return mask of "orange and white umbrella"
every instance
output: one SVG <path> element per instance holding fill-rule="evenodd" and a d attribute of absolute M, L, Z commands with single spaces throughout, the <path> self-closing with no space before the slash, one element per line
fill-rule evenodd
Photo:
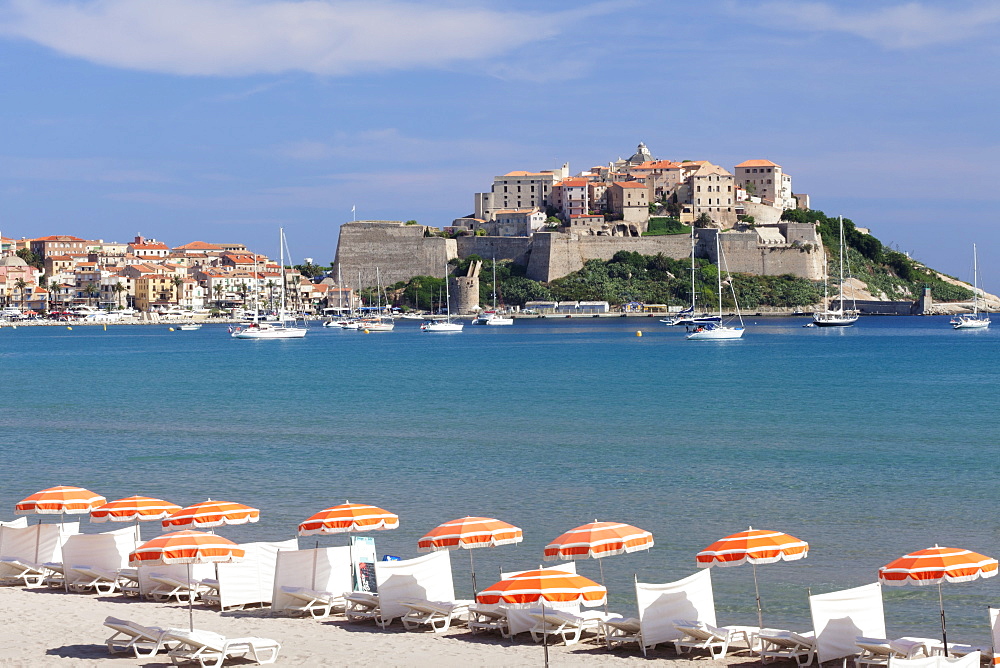
<path fill-rule="evenodd" d="M 141 545 L 129 555 L 129 562 L 132 566 L 183 564 L 187 564 L 187 575 L 189 582 L 191 578 L 190 564 L 210 563 L 236 563 L 245 557 L 245 550 L 226 538 L 214 534 L 196 531 L 185 530 L 163 534 Z M 191 596 L 188 600 L 190 629 L 193 630 L 193 605 Z"/>
<path fill-rule="evenodd" d="M 420 538 L 418 542 L 418 551 L 425 552 L 446 550 L 483 548 L 522 543 L 523 535 L 522 529 L 497 519 L 481 517 L 465 517 L 443 523 Z M 474 594 L 476 590 L 476 578 L 472 551 L 469 552 Z"/>
<path fill-rule="evenodd" d="M 998 572 L 998 560 L 986 556 L 966 549 L 935 546 L 907 554 L 893 561 L 879 569 L 878 574 L 879 581 L 890 586 L 900 586 L 909 584 L 921 586 L 938 584 L 942 637 L 946 656 L 948 656 L 945 614 L 941 586 L 944 582 L 954 583 L 967 582 L 982 578 L 995 577 Z"/>
<path fill-rule="evenodd" d="M 164 530 L 186 527 L 203 528 L 211 528 L 226 525 L 238 525 L 258 522 L 260 518 L 260 513 L 258 509 L 234 502 L 217 501 L 209 500 L 181 509 L 161 521 Z"/>
<path fill-rule="evenodd" d="M 346 503 L 320 511 L 298 525 L 298 535 L 303 536 L 326 534 L 350 533 L 374 530 L 386 530 L 398 528 L 399 522 L 398 516 L 378 507 L 370 505 Z"/>
<path fill-rule="evenodd" d="M 39 491 L 24 499 L 16 504 L 16 512 L 20 514 L 85 514 L 106 503 L 106 498 L 89 490 L 80 487 L 68 486 L 58 486 Z"/>
<path fill-rule="evenodd" d="M 523 533 L 521 529 L 508 523 L 494 518 L 476 517 L 465 517 L 443 523 L 420 538 L 418 542 L 418 551 L 423 552 L 459 549 L 470 549 L 501 546 L 519 543 L 523 541 Z"/>
<path fill-rule="evenodd" d="M 562 605 L 580 604 L 586 606 L 599 606 L 606 602 L 607 591 L 605 587 L 583 576 L 558 570 L 540 569 L 519 573 L 502 580 L 478 593 L 475 601 L 484 604 L 532 604 L 541 602 Z"/>
<path fill-rule="evenodd" d="M 753 530 L 751 526 L 747 531 L 739 532 L 718 540 L 696 555 L 696 562 L 699 567 L 706 568 L 717 566 L 737 566 L 749 562 L 753 567 L 753 572 L 759 627 L 763 628 L 761 603 L 755 565 L 774 563 L 784 560 L 789 561 L 798 560 L 806 557 L 808 552 L 808 543 L 785 533 L 767 530 Z"/>
<path fill-rule="evenodd" d="M 627 524 L 616 522 L 594 522 L 575 528 L 561 535 L 544 548 L 544 561 L 599 558 L 650 549 L 654 544 L 653 535 L 649 532 Z"/>
<path fill-rule="evenodd" d="M 91 522 L 133 522 L 161 520 L 182 509 L 178 505 L 159 499 L 141 496 L 132 496 L 103 504 L 91 511 Z"/>

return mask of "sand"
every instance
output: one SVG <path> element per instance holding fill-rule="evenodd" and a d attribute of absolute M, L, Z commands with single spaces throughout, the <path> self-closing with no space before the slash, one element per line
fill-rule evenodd
<path fill-rule="evenodd" d="M 370 623 L 347 623 L 341 615 L 324 619 L 271 617 L 269 608 L 222 613 L 197 603 L 194 608 L 194 627 L 231 636 L 257 636 L 275 639 L 282 643 L 277 665 L 350 666 L 539 666 L 543 664 L 543 647 L 532 642 L 528 633 L 507 641 L 493 634 L 472 634 L 462 627 L 440 634 L 404 631 L 398 620 L 385 631 Z M 116 595 L 106 596 L 67 593 L 47 588 L 0 587 L 0 609 L 4 614 L 0 646 L 0 666 L 170 666 L 166 653 L 138 660 L 132 655 L 109 655 L 104 642 L 113 632 L 102 624 L 107 615 L 151 625 L 188 628 L 187 605 L 156 603 Z M 637 648 L 621 648 L 612 653 L 601 644 L 585 641 L 570 647 L 550 646 L 551 666 L 636 666 L 649 664 Z M 749 663 L 758 664 L 760 660 L 743 651 L 722 661 L 677 659 L 671 650 L 662 647 L 649 651 L 649 659 L 657 659 L 657 665 L 712 668 Z M 225 665 L 252 665 L 249 661 L 233 660 Z"/>

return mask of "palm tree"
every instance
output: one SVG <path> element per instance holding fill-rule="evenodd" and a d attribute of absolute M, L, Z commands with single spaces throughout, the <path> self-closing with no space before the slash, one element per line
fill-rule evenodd
<path fill-rule="evenodd" d="M 213 288 L 213 291 L 215 295 L 217 304 L 217 308 L 221 309 L 221 296 L 225 290 L 224 286 L 220 283 L 216 283 Z"/>
<path fill-rule="evenodd" d="M 267 295 L 267 303 L 269 308 L 273 305 L 274 299 L 274 292 L 275 288 L 278 284 L 272 279 L 269 279 L 266 284 L 268 290 Z"/>
<path fill-rule="evenodd" d="M 182 294 L 180 287 L 184 285 L 184 280 L 178 276 L 173 276 L 171 282 L 174 287 L 174 298 L 179 307 L 180 306 Z"/>
<path fill-rule="evenodd" d="M 115 294 L 117 303 L 120 310 L 122 308 L 121 303 L 121 294 L 127 291 L 126 286 L 120 282 L 116 282 L 112 288 L 112 290 Z"/>
<path fill-rule="evenodd" d="M 18 291 L 19 295 L 19 299 L 21 311 L 24 312 L 24 292 L 28 284 L 24 279 L 19 277 L 15 280 L 14 287 Z"/>
<path fill-rule="evenodd" d="M 87 298 L 91 301 L 99 295 L 100 291 L 98 286 L 92 282 L 87 284 L 83 291 Z"/>
<path fill-rule="evenodd" d="M 236 286 L 238 295 L 240 295 L 242 304 L 245 306 L 246 302 L 246 297 L 248 293 L 248 286 L 245 281 L 240 283 Z"/>

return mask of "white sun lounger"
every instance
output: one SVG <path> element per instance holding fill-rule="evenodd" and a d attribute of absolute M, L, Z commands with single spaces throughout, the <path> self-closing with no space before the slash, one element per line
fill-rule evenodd
<path fill-rule="evenodd" d="M 469 606 L 469 620 L 467 624 L 470 630 L 474 634 L 481 632 L 498 631 L 503 638 L 511 638 L 509 622 L 506 608 L 500 607 L 493 609 L 489 609 L 474 605 Z"/>
<path fill-rule="evenodd" d="M 377 594 L 366 592 L 351 592 L 345 594 L 344 599 L 346 604 L 345 615 L 348 621 L 359 621 L 372 620 L 382 628 L 386 628 L 393 620 L 383 618 Z"/>
<path fill-rule="evenodd" d="M 37 587 L 42 585 L 46 577 L 47 573 L 46 569 L 42 566 L 34 564 L 14 558 L 2 558 L 0 561 L 0 581 L 7 582 L 19 582 L 28 587 Z"/>
<path fill-rule="evenodd" d="M 794 659 L 799 666 L 806 666 L 811 664 L 816 656 L 816 639 L 813 633 L 800 634 L 789 631 L 762 630 L 757 635 L 761 645 L 759 652 L 763 663 L 786 659 Z"/>
<path fill-rule="evenodd" d="M 165 629 L 158 627 L 148 627 L 129 620 L 123 620 L 108 616 L 103 624 L 116 632 L 105 641 L 110 654 L 133 651 L 137 658 L 156 655 L 161 649 L 168 649 L 164 641 L 166 634 L 180 629 Z"/>
<path fill-rule="evenodd" d="M 453 621 L 468 621 L 469 607 L 472 601 L 463 601 L 443 602 L 420 600 L 404 600 L 399 602 L 409 611 L 401 618 L 405 630 L 413 630 L 425 625 L 430 626 L 433 632 L 438 633 L 447 630 Z"/>
<path fill-rule="evenodd" d="M 160 602 L 168 601 L 174 597 L 178 603 L 192 602 L 202 593 L 211 589 L 200 580 L 192 579 L 180 579 L 164 574 L 150 574 L 149 579 L 158 585 L 146 594 L 147 598 Z"/>
<path fill-rule="evenodd" d="M 83 580 L 78 579 L 68 585 L 68 590 L 76 592 L 93 592 L 106 595 L 112 593 L 119 588 L 119 579 L 117 573 L 94 567 L 75 565 L 69 568 L 71 576 L 83 576 Z"/>
<path fill-rule="evenodd" d="M 64 568 L 63 563 L 53 562 L 46 562 L 41 565 L 46 571 L 46 575 L 42 583 L 50 587 L 65 587 Z"/>
<path fill-rule="evenodd" d="M 602 621 L 600 630 L 605 640 L 608 649 L 612 651 L 616 646 L 632 643 L 637 643 L 642 651 L 645 658 L 647 647 L 643 640 L 640 620 L 636 618 L 615 618 Z"/>
<path fill-rule="evenodd" d="M 279 642 L 270 639 L 255 637 L 248 637 L 228 639 L 221 635 L 206 631 L 184 631 L 172 630 L 165 635 L 164 640 L 177 646 L 168 651 L 172 662 L 193 661 L 198 662 L 203 668 L 207 666 L 221 666 L 227 658 L 248 658 L 259 664 L 274 663 L 281 646 Z"/>
<path fill-rule="evenodd" d="M 675 650 L 679 655 L 697 649 L 706 649 L 714 660 L 725 657 L 732 642 L 740 637 L 751 647 L 751 640 L 746 629 L 742 628 L 716 627 L 700 621 L 676 620 L 672 623 L 676 629 L 685 634 L 684 638 L 674 641 Z"/>
<path fill-rule="evenodd" d="M 286 605 L 284 609 L 297 613 L 309 614 L 314 618 L 323 618 L 329 616 L 335 609 L 339 612 L 345 610 L 346 602 L 343 595 L 324 591 L 318 591 L 303 587 L 282 586 L 281 591 L 296 600 L 295 604 Z"/>
<path fill-rule="evenodd" d="M 855 641 L 861 652 L 855 659 L 855 665 L 859 668 L 866 666 L 887 666 L 892 658 L 903 659 L 911 659 L 923 656 L 931 656 L 933 647 L 938 643 L 934 639 L 906 637 L 892 640 L 859 636 Z"/>
<path fill-rule="evenodd" d="M 118 571 L 119 581 L 119 586 L 123 594 L 127 596 L 139 596 L 141 592 L 138 570 L 134 568 L 123 568 Z"/>
<path fill-rule="evenodd" d="M 577 614 L 555 609 L 543 611 L 532 611 L 529 616 L 534 620 L 534 624 L 529 630 L 535 642 L 546 642 L 549 636 L 558 636 L 566 646 L 579 642 L 584 632 L 591 631 L 599 634 L 602 622 L 612 618 L 621 618 L 621 615 L 606 615 L 598 611 L 588 611 Z"/>

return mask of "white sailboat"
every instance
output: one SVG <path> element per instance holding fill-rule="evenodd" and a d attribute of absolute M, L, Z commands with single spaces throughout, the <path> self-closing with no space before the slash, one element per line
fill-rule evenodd
<path fill-rule="evenodd" d="M 423 322 L 420 326 L 421 331 L 428 332 L 459 332 L 463 331 L 464 325 L 458 322 L 452 322 L 450 314 L 450 290 L 448 278 L 447 264 L 446 263 L 444 276 L 445 282 L 446 308 L 446 316 L 445 320 L 430 320 Z"/>
<path fill-rule="evenodd" d="M 988 328 L 991 322 L 989 316 L 985 313 L 979 313 L 978 306 L 978 296 L 979 292 L 978 281 L 978 261 L 975 243 L 973 247 L 974 271 L 973 312 L 970 314 L 961 314 L 957 316 L 950 321 L 954 329 L 983 329 Z"/>
<path fill-rule="evenodd" d="M 697 325 L 694 331 L 687 335 L 686 340 L 727 340 L 740 339 L 744 333 L 745 329 L 740 312 L 731 276 L 728 272 L 719 239 L 720 232 L 716 232 L 716 241 L 718 264 L 718 301 L 719 309 L 718 314 L 719 322 L 715 323 L 710 322 Z M 734 301 L 736 316 L 739 321 L 739 326 L 731 325 L 722 323 L 722 273 L 724 266 L 730 281 L 730 287 Z"/>
<path fill-rule="evenodd" d="M 496 275 L 495 256 L 493 259 L 493 291 L 492 296 L 493 298 L 492 309 L 483 312 L 472 321 L 472 325 L 500 326 L 509 325 L 513 325 L 514 321 L 512 317 L 506 317 L 500 314 L 497 310 L 497 294 Z"/>
<path fill-rule="evenodd" d="M 358 324 L 358 329 L 370 332 L 379 332 L 392 331 L 394 328 L 394 320 L 392 316 L 386 312 L 389 310 L 388 298 L 384 308 L 382 302 L 383 291 L 380 280 L 380 269 L 376 267 L 377 278 L 376 283 L 377 300 L 378 304 L 377 309 L 377 315 L 368 317 L 361 318 Z"/>
<path fill-rule="evenodd" d="M 659 322 L 673 326 L 694 326 L 721 322 L 719 317 L 706 314 L 699 316 L 694 315 L 697 297 L 695 281 L 696 264 L 695 257 L 695 244 L 694 227 L 692 224 L 691 231 L 691 305 L 687 308 L 679 312 L 675 317 L 662 319 Z"/>
<path fill-rule="evenodd" d="M 852 326 L 859 318 L 859 313 L 855 307 L 849 310 L 844 310 L 844 263 L 845 249 L 842 217 L 838 217 L 840 234 L 839 249 L 840 266 L 838 308 L 830 310 L 827 290 L 828 286 L 828 280 L 825 281 L 824 294 L 825 311 L 814 313 L 813 322 L 816 326 L 825 327 L 841 327 Z M 852 289 L 852 307 L 856 305 Z"/>
<path fill-rule="evenodd" d="M 286 288 L 285 265 L 284 261 L 286 248 L 283 228 L 279 228 L 280 281 L 281 281 L 280 291 L 279 322 L 268 322 L 258 320 L 245 327 L 238 327 L 231 329 L 231 337 L 238 339 L 291 339 L 304 338 L 308 329 L 304 326 L 298 326 L 294 320 L 287 319 L 286 306 Z M 255 297 L 257 291 L 259 278 L 255 275 Z"/>

